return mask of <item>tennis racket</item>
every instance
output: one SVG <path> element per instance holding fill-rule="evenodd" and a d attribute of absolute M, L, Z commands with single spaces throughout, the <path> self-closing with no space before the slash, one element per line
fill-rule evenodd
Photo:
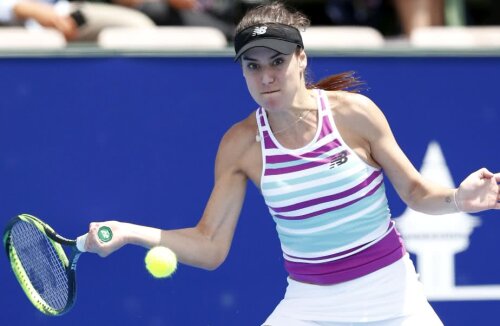
<path fill-rule="evenodd" d="M 67 312 L 73 307 L 76 297 L 76 283 L 75 272 L 78 259 L 83 252 L 87 234 L 81 236 L 74 240 L 63 237 L 58 234 L 47 224 L 35 216 L 22 214 L 11 219 L 6 228 L 3 235 L 3 243 L 14 274 L 31 303 L 41 312 L 50 316 L 58 316 Z M 98 231 L 98 236 L 101 241 L 106 242 L 112 240 L 112 230 L 106 226 L 101 226 Z"/>

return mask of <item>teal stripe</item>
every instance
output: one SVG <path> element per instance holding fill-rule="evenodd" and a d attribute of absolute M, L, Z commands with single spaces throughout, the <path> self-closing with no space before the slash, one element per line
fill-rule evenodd
<path fill-rule="evenodd" d="M 306 182 L 324 178 L 332 175 L 332 170 L 328 169 L 327 170 L 304 176 L 300 177 L 283 180 L 273 181 L 272 182 L 266 181 L 263 182 L 261 187 L 263 192 L 265 190 L 270 190 L 283 187 L 284 185 L 289 186 L 300 184 Z M 337 173 L 342 171 L 342 169 L 336 169 Z M 338 167 L 342 168 L 343 166 Z"/>
<path fill-rule="evenodd" d="M 313 187 L 307 188 L 301 190 L 290 192 L 285 192 L 284 194 L 276 195 L 266 195 L 266 202 L 270 203 L 277 202 L 285 200 L 289 200 L 306 195 L 310 195 L 312 196 L 316 193 L 331 189 L 331 193 L 337 193 L 336 188 L 340 186 L 345 186 L 345 184 L 349 183 L 354 181 L 365 174 L 361 170 L 361 172 L 327 184 L 319 185 Z"/>
<path fill-rule="evenodd" d="M 287 228 L 298 230 L 306 228 L 311 228 L 325 225 L 348 217 L 360 211 L 365 209 L 373 204 L 381 198 L 385 198 L 381 203 L 382 204 L 374 208 L 374 212 L 379 211 L 387 213 L 389 210 L 386 197 L 385 196 L 385 188 L 383 183 L 375 193 L 368 197 L 362 199 L 356 203 L 338 210 L 322 214 L 311 218 L 300 220 L 286 220 L 273 218 L 277 225 Z"/>
<path fill-rule="evenodd" d="M 356 241 L 380 227 L 384 223 L 387 221 L 387 213 L 380 213 L 378 214 L 364 217 L 336 227 L 332 229 L 329 229 L 307 235 L 288 235 L 279 233 L 279 237 L 283 245 L 292 250 L 307 253 L 330 250 L 348 245 Z"/>

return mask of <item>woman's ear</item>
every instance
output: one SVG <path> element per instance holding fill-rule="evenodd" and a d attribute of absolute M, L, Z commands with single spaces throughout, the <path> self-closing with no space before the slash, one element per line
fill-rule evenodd
<path fill-rule="evenodd" d="M 299 61 L 299 65 L 300 69 L 305 70 L 307 66 L 307 56 L 304 50 L 305 49 L 300 49 L 300 51 L 298 57 Z"/>

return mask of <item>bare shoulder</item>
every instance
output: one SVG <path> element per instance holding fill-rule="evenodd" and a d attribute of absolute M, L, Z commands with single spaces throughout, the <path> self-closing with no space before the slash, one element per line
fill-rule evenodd
<path fill-rule="evenodd" d="M 255 143 L 255 137 L 257 130 L 257 126 L 254 112 L 249 116 L 233 125 L 227 130 L 222 139 L 220 145 L 220 150 L 228 150 L 237 154 L 242 152 L 254 143 Z"/>
<path fill-rule="evenodd" d="M 335 91 L 331 92 L 328 92 L 328 96 L 332 112 L 335 118 L 336 122 L 344 124 L 361 132 L 365 131 L 369 132 L 374 127 L 376 128 L 387 123 L 385 116 L 379 107 L 369 98 L 365 95 L 343 91 Z"/>
<path fill-rule="evenodd" d="M 377 114 L 380 110 L 377 106 L 371 99 L 364 95 L 358 93 L 354 93 L 345 91 L 331 91 L 327 92 L 331 108 L 336 115 L 346 116 L 368 116 L 373 114 Z"/>
<path fill-rule="evenodd" d="M 334 120 L 337 128 L 345 142 L 362 158 L 368 163 L 374 166 L 380 166 L 375 157 L 374 148 L 380 145 L 382 139 L 388 139 L 387 136 L 391 136 L 390 128 L 384 115 L 375 103 L 369 97 L 360 94 L 343 91 L 328 92 L 329 102 Z"/>
<path fill-rule="evenodd" d="M 224 135 L 219 145 L 216 162 L 216 175 L 227 171 L 242 172 L 248 176 L 252 173 L 248 172 L 259 162 L 255 160 L 260 159 L 260 147 L 255 139 L 257 131 L 255 112 L 252 112 L 249 116 L 230 127 Z"/>

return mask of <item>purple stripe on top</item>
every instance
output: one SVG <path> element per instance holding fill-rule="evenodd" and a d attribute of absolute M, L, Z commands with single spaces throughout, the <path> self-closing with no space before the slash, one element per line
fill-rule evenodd
<path fill-rule="evenodd" d="M 406 252 L 401 237 L 395 228 L 381 240 L 361 252 L 352 255 L 341 259 L 329 262 L 316 264 L 293 262 L 285 259 L 285 267 L 288 272 L 290 277 L 296 281 L 321 285 L 335 284 L 355 279 L 367 275 L 391 264 L 402 258 Z"/>
<path fill-rule="evenodd" d="M 323 127 L 320 135 L 320 139 L 327 135 L 332 133 L 333 131 L 333 127 L 330 121 L 329 117 L 331 113 L 330 109 L 327 105 L 325 101 L 325 96 L 320 96 L 320 101 L 322 110 L 324 113 L 322 116 L 322 123 Z M 320 95 L 324 95 L 323 91 L 322 94 Z"/>
<path fill-rule="evenodd" d="M 267 131 L 263 131 L 264 144 L 266 149 L 273 149 L 277 148 L 277 146 L 273 140 L 271 138 L 268 131 L 266 130 Z"/>
<path fill-rule="evenodd" d="M 260 126 L 264 127 L 265 125 L 265 121 L 263 113 L 263 109 L 261 108 L 259 108 L 259 112 L 258 112 L 260 116 L 259 118 Z"/>
<path fill-rule="evenodd" d="M 334 139 L 333 141 L 322 146 L 309 152 L 298 155 L 297 156 L 288 154 L 270 155 L 266 155 L 266 163 L 281 163 L 300 160 L 302 158 L 314 158 L 319 156 L 340 146 L 340 142 L 338 139 Z"/>
<path fill-rule="evenodd" d="M 353 248 L 337 253 L 325 256 L 315 257 L 311 258 L 299 257 L 297 256 L 287 255 L 288 257 L 298 259 L 310 261 L 312 262 L 320 260 L 329 259 L 330 259 L 341 256 L 346 255 L 357 250 L 362 247 L 366 245 L 367 244 L 363 244 Z"/>
<path fill-rule="evenodd" d="M 319 93 L 319 96 L 322 110 L 326 112 L 327 110 L 328 109 L 325 101 L 324 98 L 326 94 L 321 90 Z"/>
<path fill-rule="evenodd" d="M 322 118 L 322 127 L 318 140 L 323 138 L 327 136 L 332 133 L 332 129 L 329 120 L 328 115 L 324 114 Z"/>
<path fill-rule="evenodd" d="M 340 199 L 344 198 L 353 194 L 369 186 L 377 177 L 381 175 L 381 171 L 379 170 L 373 172 L 370 176 L 355 186 L 351 188 L 341 192 L 335 193 L 331 195 L 315 198 L 310 200 L 297 203 L 292 205 L 280 207 L 269 207 L 274 211 L 278 213 L 288 212 L 305 208 L 311 206 Z"/>
<path fill-rule="evenodd" d="M 337 210 L 347 207 L 363 199 L 372 195 L 383 185 L 383 181 L 382 181 L 377 185 L 365 195 L 361 197 L 345 203 L 340 205 L 330 207 L 320 210 L 298 216 L 294 216 L 292 217 L 279 214 L 273 215 L 273 217 L 285 220 L 300 220 L 309 218 Z"/>

